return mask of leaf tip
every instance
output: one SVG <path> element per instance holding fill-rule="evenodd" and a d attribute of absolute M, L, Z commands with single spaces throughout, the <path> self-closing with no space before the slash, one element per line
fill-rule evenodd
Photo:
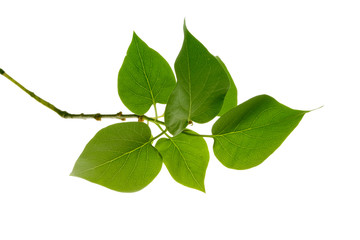
<path fill-rule="evenodd" d="M 139 38 L 135 31 L 133 31 L 133 39 Z"/>
<path fill-rule="evenodd" d="M 79 170 L 78 172 L 75 165 L 72 170 L 69 175 L 69 176 L 76 177 L 80 177 L 79 172 Z"/>
<path fill-rule="evenodd" d="M 321 106 L 311 110 L 305 111 L 308 112 L 312 112 L 320 109 L 324 107 L 324 105 Z"/>
<path fill-rule="evenodd" d="M 204 184 L 198 184 L 198 186 L 190 186 L 184 185 L 186 186 L 199 191 L 205 194 L 206 194 L 206 192 Z"/>
<path fill-rule="evenodd" d="M 184 18 L 183 28 L 184 32 L 185 33 L 189 32 L 187 27 L 186 24 L 186 19 Z"/>
<path fill-rule="evenodd" d="M 204 193 L 205 195 L 206 193 L 206 191 L 204 182 L 202 181 L 203 182 L 198 182 L 198 187 L 193 187 L 196 189 Z"/>

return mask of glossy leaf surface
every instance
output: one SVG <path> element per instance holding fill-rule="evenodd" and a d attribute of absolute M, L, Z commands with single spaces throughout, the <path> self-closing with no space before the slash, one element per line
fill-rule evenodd
<path fill-rule="evenodd" d="M 238 106 L 237 105 L 237 89 L 235 84 L 227 68 L 221 59 L 217 55 L 217 59 L 220 63 L 226 72 L 229 80 L 230 86 L 228 91 L 225 97 L 221 110 L 218 115 L 219 116 L 223 115 L 225 113 L 234 107 Z"/>
<path fill-rule="evenodd" d="M 118 92 L 122 101 L 127 108 L 134 113 L 141 115 L 146 113 L 153 104 L 158 103 L 166 104 L 168 98 L 175 86 L 175 77 L 171 68 L 164 58 L 158 53 L 152 49 L 134 33 L 132 41 L 128 49 L 127 54 L 118 75 Z"/>
<path fill-rule="evenodd" d="M 213 148 L 216 157 L 227 167 L 235 169 L 247 169 L 256 166 L 261 163 L 278 148 L 291 132 L 293 131 L 307 111 L 294 110 L 278 102 L 272 97 L 265 95 L 261 95 L 250 99 L 227 112 L 217 120 L 212 129 L 214 137 L 214 144 Z"/>
<path fill-rule="evenodd" d="M 209 160 L 209 153 L 207 145 L 203 137 L 191 136 L 184 133 L 181 133 L 174 137 L 165 139 L 165 138 L 160 139 L 156 144 L 156 147 L 162 155 L 164 162 L 172 177 L 178 182 L 188 187 L 196 189 L 205 192 L 204 179 Z M 190 133 L 197 134 L 192 132 Z"/>
<path fill-rule="evenodd" d="M 229 88 L 229 82 L 228 77 L 224 69 L 216 58 L 189 32 L 184 23 L 184 40 L 183 45 L 175 63 L 175 70 L 178 81 L 176 86 L 169 98 L 165 112 L 165 122 L 168 129 L 175 136 L 187 127 L 189 120 L 200 123 L 204 123 L 209 121 L 215 117 L 221 110 L 225 96 Z"/>
<path fill-rule="evenodd" d="M 140 190 L 146 186 L 156 177 L 160 170 L 162 165 L 162 159 L 159 153 L 151 144 L 151 134 L 150 129 L 146 124 L 137 122 L 129 122 L 111 125 L 101 130 L 91 139 L 78 159 L 71 174 L 71 175 L 83 178 L 87 180 L 117 191 L 126 192 L 132 192 Z"/>

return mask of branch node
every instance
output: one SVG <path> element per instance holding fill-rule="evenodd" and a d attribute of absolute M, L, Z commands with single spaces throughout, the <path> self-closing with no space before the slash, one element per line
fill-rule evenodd
<path fill-rule="evenodd" d="M 143 116 L 138 116 L 138 122 L 144 122 L 144 120 Z"/>
<path fill-rule="evenodd" d="M 98 121 L 101 121 L 101 115 L 102 114 L 98 113 L 94 115 L 94 119 Z"/>
<path fill-rule="evenodd" d="M 69 113 L 65 111 L 61 111 L 57 113 L 63 118 L 67 118 L 69 115 Z"/>
<path fill-rule="evenodd" d="M 120 117 L 122 116 L 122 112 L 120 111 L 121 112 L 117 113 L 117 116 Z"/>

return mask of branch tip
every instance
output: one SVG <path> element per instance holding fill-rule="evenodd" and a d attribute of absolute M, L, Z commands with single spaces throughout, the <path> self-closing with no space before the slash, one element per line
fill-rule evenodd
<path fill-rule="evenodd" d="M 4 70 L 0 68 L 0 74 L 2 75 L 6 72 Z"/>

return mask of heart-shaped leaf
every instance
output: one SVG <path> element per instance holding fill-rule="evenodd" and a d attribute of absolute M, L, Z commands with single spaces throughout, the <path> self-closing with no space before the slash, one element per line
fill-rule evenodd
<path fill-rule="evenodd" d="M 188 135 L 184 133 L 181 133 L 176 136 L 168 139 L 162 138 L 156 143 L 156 147 L 162 155 L 164 162 L 172 177 L 178 182 L 188 187 L 196 189 L 205 192 L 204 179 L 209 160 L 209 153 L 207 145 L 205 141 L 202 137 Z M 189 131 L 193 134 L 197 134 L 195 132 Z"/>
<path fill-rule="evenodd" d="M 307 111 L 294 110 L 278 102 L 272 97 L 265 95 L 261 95 L 252 98 L 232 109 L 219 118 L 213 126 L 212 130 L 214 141 L 213 147 L 215 155 L 223 165 L 230 168 L 237 169 L 247 169 L 258 165 L 261 163 L 277 149 L 298 124 Z"/>
<path fill-rule="evenodd" d="M 146 113 L 153 104 L 160 103 L 166 104 L 169 96 L 174 88 L 176 83 L 174 74 L 171 68 L 164 58 L 139 38 L 134 32 L 132 41 L 128 49 L 127 54 L 118 75 L 118 92 L 122 101 L 127 108 L 134 113 L 141 115 Z"/>
<path fill-rule="evenodd" d="M 146 124 L 138 122 L 129 122 L 111 125 L 101 130 L 91 139 L 78 159 L 71 174 L 71 175 L 83 178 L 87 180 L 117 191 L 124 192 L 132 192 L 140 190 L 146 186 L 156 177 L 160 170 L 162 165 L 162 159 L 159 153 L 151 144 L 151 133 L 150 129 Z"/>
<path fill-rule="evenodd" d="M 184 40 L 183 45 L 175 63 L 175 70 L 178 81 L 176 86 L 169 98 L 165 112 L 165 121 L 167 128 L 173 135 L 177 135 L 184 130 L 190 121 L 201 123 L 207 122 L 214 118 L 220 111 L 223 105 L 224 99 L 230 85 L 227 73 L 216 58 L 189 32 L 184 23 Z"/>

